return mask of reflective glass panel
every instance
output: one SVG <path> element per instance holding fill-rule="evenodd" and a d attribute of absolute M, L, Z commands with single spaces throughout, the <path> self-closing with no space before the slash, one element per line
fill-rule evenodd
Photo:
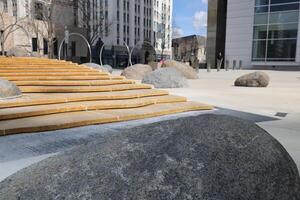
<path fill-rule="evenodd" d="M 255 7 L 255 13 L 261 13 L 268 12 L 269 8 L 269 6 L 262 6 L 260 7 Z"/>
<path fill-rule="evenodd" d="M 287 23 L 298 23 L 299 15 L 299 11 L 294 11 L 290 12 L 284 12 L 270 13 L 270 17 L 269 22 L 270 24 Z"/>
<path fill-rule="evenodd" d="M 263 25 L 265 26 L 255 26 L 254 29 L 254 39 L 266 39 L 267 37 L 267 25 Z"/>
<path fill-rule="evenodd" d="M 271 0 L 271 4 L 279 4 L 286 3 L 299 2 L 300 0 Z"/>
<path fill-rule="evenodd" d="M 299 3 L 295 3 L 297 4 L 287 4 L 272 6 L 270 8 L 270 12 L 284 11 L 295 10 L 299 10 Z"/>
<path fill-rule="evenodd" d="M 253 41 L 253 50 L 252 55 L 253 59 L 263 60 L 265 59 L 266 45 L 266 40 L 261 40 L 263 41 Z"/>
<path fill-rule="evenodd" d="M 269 0 L 255 0 L 255 4 L 256 6 L 263 5 L 268 5 L 269 4 Z"/>
<path fill-rule="evenodd" d="M 295 60 L 296 54 L 296 48 L 297 40 L 295 39 L 291 40 L 269 40 L 268 43 L 268 47 L 267 60 L 278 61 L 290 61 Z"/>
<path fill-rule="evenodd" d="M 268 13 L 263 13 L 265 14 L 256 14 L 254 17 L 254 24 L 258 25 L 259 24 L 268 24 Z"/>
<path fill-rule="evenodd" d="M 270 39 L 279 38 L 297 38 L 298 34 L 298 24 L 296 23 L 292 24 L 286 24 L 270 25 L 269 28 L 269 34 L 268 38 Z"/>

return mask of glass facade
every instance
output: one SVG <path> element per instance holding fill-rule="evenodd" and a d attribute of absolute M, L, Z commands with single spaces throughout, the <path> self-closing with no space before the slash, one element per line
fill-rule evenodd
<path fill-rule="evenodd" d="M 299 12 L 300 0 L 255 0 L 254 20 L 252 54 L 252 61 L 296 61 L 296 52 L 298 32 Z"/>

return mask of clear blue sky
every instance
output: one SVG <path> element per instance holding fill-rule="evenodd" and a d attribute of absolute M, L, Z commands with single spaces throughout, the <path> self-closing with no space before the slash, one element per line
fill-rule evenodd
<path fill-rule="evenodd" d="M 175 25 L 174 32 L 174 36 L 185 36 L 194 34 L 205 35 L 206 37 L 206 31 L 207 9 L 207 1 L 209 0 L 173 0 L 174 7 L 173 14 L 173 20 Z"/>

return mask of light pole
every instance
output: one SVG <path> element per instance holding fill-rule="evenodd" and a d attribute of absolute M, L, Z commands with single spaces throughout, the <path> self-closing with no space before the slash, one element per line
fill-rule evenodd
<path fill-rule="evenodd" d="M 164 14 L 157 13 L 161 18 L 160 29 L 161 30 L 159 30 L 162 41 L 161 44 L 161 60 L 165 59 L 164 58 L 164 52 L 166 45 L 166 16 L 165 18 Z"/>

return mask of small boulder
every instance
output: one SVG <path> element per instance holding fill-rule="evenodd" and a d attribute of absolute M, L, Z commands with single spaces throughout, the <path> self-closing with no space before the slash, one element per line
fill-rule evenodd
<path fill-rule="evenodd" d="M 167 60 L 166 62 L 165 60 L 162 66 L 163 67 L 168 67 L 177 69 L 185 78 L 190 79 L 199 79 L 197 71 L 190 66 L 185 64 L 184 63 L 173 60 Z"/>
<path fill-rule="evenodd" d="M 262 72 L 256 72 L 248 74 L 242 76 L 237 79 L 236 80 L 234 84 L 235 86 L 248 87 L 267 87 L 269 84 L 270 79 L 268 75 L 266 73 Z"/>
<path fill-rule="evenodd" d="M 151 66 L 142 64 L 136 64 L 134 65 L 133 65 L 124 69 L 121 75 L 126 77 L 127 79 L 142 80 L 145 75 L 153 71 Z"/>
<path fill-rule="evenodd" d="M 22 93 L 18 87 L 13 83 L 11 82 L 0 78 L 0 99 L 3 98 L 11 98 L 16 97 L 21 95 Z"/>
<path fill-rule="evenodd" d="M 94 142 L 86 144 L 40 162 L 18 172 L 0 183 L 0 200 L 27 199 L 76 199 L 131 200 L 189 200 L 193 199 L 206 200 L 299 200 L 300 196 L 299 191 L 300 178 L 296 164 L 280 143 L 257 125 L 233 117 L 207 114 L 197 116 L 159 122 L 121 130 L 115 136 L 95 137 Z"/>
<path fill-rule="evenodd" d="M 153 71 L 161 68 L 161 63 L 159 62 L 149 62 L 149 64 L 152 68 Z"/>
<path fill-rule="evenodd" d="M 85 66 L 93 68 L 93 69 L 102 70 L 102 71 L 111 73 L 113 72 L 113 68 L 109 65 L 102 65 L 102 66 L 98 64 L 94 63 L 85 63 L 81 65 L 85 65 Z"/>
<path fill-rule="evenodd" d="M 185 77 L 182 76 L 176 69 L 172 68 L 162 68 L 164 69 L 159 69 L 152 72 L 148 74 L 142 79 L 142 83 L 154 85 L 155 88 L 181 88 L 188 87 L 188 83 Z"/>

